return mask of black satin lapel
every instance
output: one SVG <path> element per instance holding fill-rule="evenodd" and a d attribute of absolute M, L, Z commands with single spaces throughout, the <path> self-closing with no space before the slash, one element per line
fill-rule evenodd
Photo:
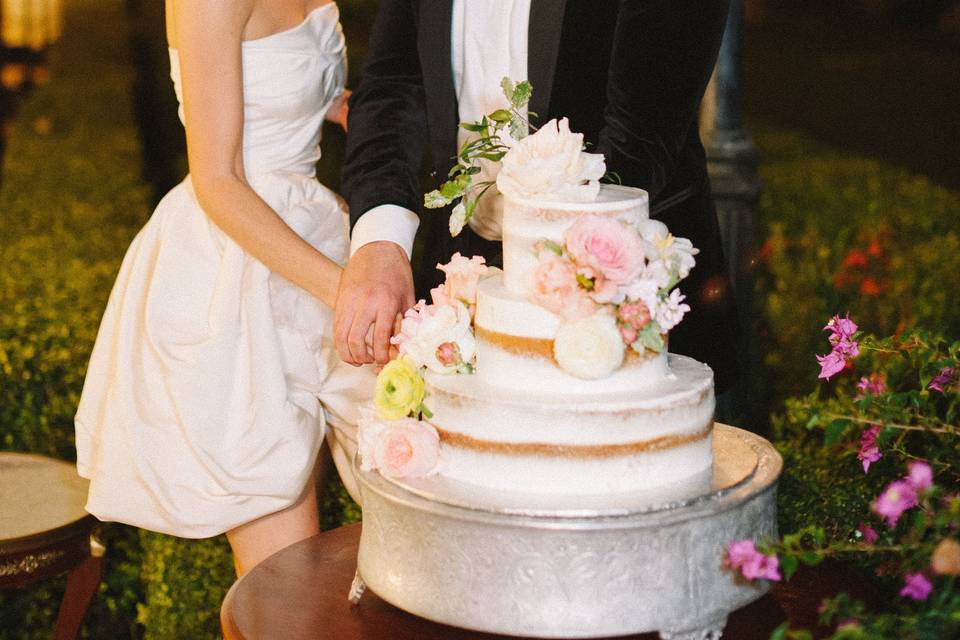
<path fill-rule="evenodd" d="M 456 155 L 456 146 L 458 122 L 458 106 L 454 88 L 451 56 L 452 0 L 419 0 L 418 48 L 423 78 L 430 136 L 436 162 L 441 165 Z"/>
<path fill-rule="evenodd" d="M 531 5 L 528 32 L 528 77 L 533 89 L 529 110 L 538 114 L 530 119 L 536 127 L 549 118 L 549 107 L 564 19 L 566 0 L 532 0 Z"/>

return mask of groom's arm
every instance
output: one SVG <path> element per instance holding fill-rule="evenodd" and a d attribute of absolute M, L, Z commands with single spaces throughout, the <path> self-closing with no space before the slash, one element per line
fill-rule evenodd
<path fill-rule="evenodd" d="M 608 169 L 617 173 L 625 184 L 645 188 L 654 199 L 667 184 L 678 163 L 688 135 L 696 127 L 699 105 L 713 70 L 726 22 L 729 0 L 627 0 L 621 3 L 616 25 L 607 86 L 607 104 L 597 149 L 605 155 Z"/>
<path fill-rule="evenodd" d="M 409 259 L 418 223 L 417 211 L 421 200 L 419 177 L 424 142 L 427 136 L 423 85 L 417 49 L 416 16 L 412 0 L 381 0 L 372 32 L 366 62 L 359 86 L 350 100 L 349 131 L 343 172 L 342 189 L 350 208 L 351 226 L 351 258 L 342 275 L 335 311 L 334 330 L 335 345 L 342 359 L 353 364 L 376 362 L 383 364 L 389 360 L 389 342 L 397 315 L 414 304 L 414 291 Z"/>
<path fill-rule="evenodd" d="M 352 252 L 376 240 L 389 240 L 401 245 L 409 256 L 418 224 L 417 214 L 422 198 L 419 178 L 427 129 L 424 101 L 424 91 L 417 47 L 415 0 L 383 0 L 379 6 L 359 87 L 350 101 L 349 132 L 343 174 L 342 189 L 349 206 L 353 233 Z"/>

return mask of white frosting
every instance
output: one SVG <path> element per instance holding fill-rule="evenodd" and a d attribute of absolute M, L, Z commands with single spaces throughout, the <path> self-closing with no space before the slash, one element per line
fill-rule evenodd
<path fill-rule="evenodd" d="M 611 392 L 626 392 L 641 388 L 664 378 L 667 373 L 667 354 L 662 353 L 641 362 L 629 362 L 609 376 L 598 380 L 585 380 L 566 373 L 551 359 L 510 352 L 485 341 L 480 335 L 477 344 L 477 376 L 485 385 L 500 389 L 521 389 L 532 392 L 579 396 Z M 559 318 L 551 312 L 506 289 L 501 276 L 494 276 L 482 282 L 478 290 L 478 303 L 475 324 L 482 329 L 509 336 L 547 340 L 553 339 L 560 324 Z"/>
<path fill-rule="evenodd" d="M 517 295 L 524 295 L 531 290 L 530 278 L 538 260 L 532 248 L 538 242 L 546 239 L 562 243 L 567 230 L 581 215 L 588 214 L 614 217 L 634 225 L 648 218 L 648 196 L 645 191 L 635 188 L 603 184 L 596 200 L 592 202 L 549 202 L 542 199 L 523 199 L 504 196 L 503 239 L 503 261 L 506 287 Z"/>
<path fill-rule="evenodd" d="M 689 438 L 693 441 L 666 449 L 602 457 L 571 457 L 489 452 L 442 444 L 442 474 L 475 485 L 537 492 L 583 494 L 649 489 L 700 472 L 710 465 L 711 453 L 708 439 L 696 438 L 712 425 L 714 405 L 712 371 L 705 365 L 683 356 L 670 356 L 670 372 L 654 382 L 619 391 L 595 392 L 589 396 L 577 396 L 555 391 L 534 392 L 511 375 L 513 389 L 490 385 L 475 376 L 427 375 L 428 403 L 434 415 L 431 421 L 442 431 L 479 441 L 496 443 L 588 446 L 637 444 L 666 437 Z"/>

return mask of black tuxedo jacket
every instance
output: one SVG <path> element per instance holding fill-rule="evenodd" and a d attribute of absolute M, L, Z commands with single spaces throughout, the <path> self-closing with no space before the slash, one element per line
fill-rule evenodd
<path fill-rule="evenodd" d="M 690 355 L 713 366 L 720 391 L 735 379 L 735 315 L 698 128 L 699 104 L 713 68 L 725 24 L 728 0 L 532 0 L 528 38 L 528 76 L 534 90 L 530 106 L 534 124 L 556 117 L 569 117 L 571 130 L 584 133 L 592 151 L 604 153 L 608 170 L 618 173 L 623 183 L 649 191 L 652 216 L 664 222 L 674 235 L 689 238 L 700 251 L 694 271 L 680 286 L 693 310 L 670 335 L 670 351 Z M 350 208 L 352 224 L 367 210 L 382 204 L 396 204 L 420 213 L 424 190 L 420 180 L 426 149 L 430 149 L 431 188 L 443 181 L 457 154 L 458 109 L 451 63 L 451 0 L 380 0 L 361 81 L 351 99 L 342 188 Z M 421 296 L 442 278 L 434 265 L 447 261 L 454 252 L 485 255 L 495 265 L 501 258 L 500 244 L 484 241 L 467 228 L 455 239 L 448 234 L 448 211 L 426 211 L 421 214 L 420 237 L 423 255 L 416 279 Z"/>

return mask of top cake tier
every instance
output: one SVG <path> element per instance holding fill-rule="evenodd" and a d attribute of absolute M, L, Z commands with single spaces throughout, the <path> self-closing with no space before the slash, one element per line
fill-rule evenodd
<path fill-rule="evenodd" d="M 503 233 L 503 259 L 504 283 L 510 292 L 517 295 L 526 295 L 531 289 L 531 278 L 537 264 L 537 255 L 533 248 L 536 243 L 547 239 L 562 244 L 565 233 L 578 218 L 587 214 L 613 218 L 635 225 L 649 216 L 648 193 L 641 189 L 617 185 L 603 184 L 596 200 L 591 202 L 551 202 L 540 199 L 521 199 L 504 196 Z"/>

